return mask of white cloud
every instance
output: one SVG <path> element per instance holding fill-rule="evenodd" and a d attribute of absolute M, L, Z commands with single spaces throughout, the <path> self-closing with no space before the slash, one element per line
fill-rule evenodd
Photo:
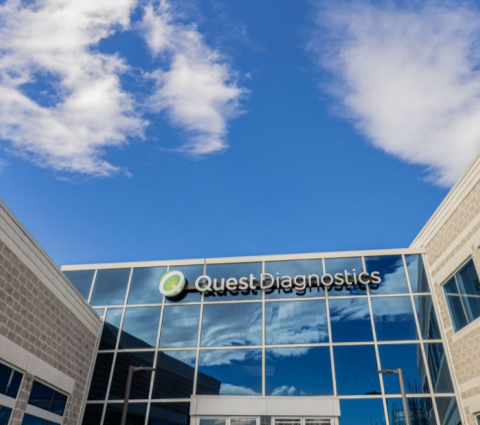
<path fill-rule="evenodd" d="M 244 386 L 239 386 L 231 384 L 226 383 L 222 383 L 220 389 L 220 395 L 259 395 L 259 393 L 252 389 Z"/>
<path fill-rule="evenodd" d="M 84 0 L 80 1 L 58 0 L 39 0 L 26 6 L 17 0 L 9 0 L 0 7 L 0 138 L 9 141 L 12 151 L 27 157 L 39 164 L 61 171 L 76 172 L 99 176 L 110 175 L 120 170 L 101 158 L 106 147 L 125 145 L 129 136 L 141 136 L 144 123 L 134 112 L 132 99 L 121 88 L 118 76 L 127 67 L 118 57 L 101 54 L 93 50 L 99 41 L 109 35 L 118 27 L 126 28 L 129 24 L 129 17 L 135 0 Z M 47 81 L 53 94 L 51 104 L 42 104 L 28 93 L 29 85 L 42 83 Z"/>
<path fill-rule="evenodd" d="M 338 83 L 331 91 L 340 99 L 343 111 L 375 146 L 410 163 L 425 165 L 430 179 L 441 186 L 451 186 L 480 149 L 480 76 L 478 43 L 480 39 L 480 13 L 467 2 L 435 1 L 402 3 L 401 7 L 389 1 L 378 5 L 355 0 L 346 2 L 323 2 L 316 15 L 317 30 L 310 40 L 309 48 L 320 65 L 333 73 Z"/>
<path fill-rule="evenodd" d="M 180 149 L 193 155 L 203 155 L 221 151 L 227 147 L 225 138 L 229 120 L 240 113 L 239 102 L 245 91 L 237 86 L 235 75 L 219 53 L 207 46 L 198 30 L 193 26 L 188 26 L 175 21 L 169 5 L 166 1 L 161 1 L 156 9 L 152 4 L 146 7 L 141 29 L 150 50 L 154 56 L 169 56 L 169 69 L 158 69 L 149 76 L 154 79 L 156 88 L 150 99 L 150 106 L 155 112 L 166 111 L 171 121 L 188 132 L 188 140 Z"/>
<path fill-rule="evenodd" d="M 279 387 L 278 387 L 273 390 L 271 395 L 274 396 L 294 395 L 297 393 L 297 389 L 293 386 L 283 385 Z"/>

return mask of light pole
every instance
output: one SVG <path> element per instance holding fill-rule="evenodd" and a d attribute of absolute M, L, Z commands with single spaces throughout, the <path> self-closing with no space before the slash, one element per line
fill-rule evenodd
<path fill-rule="evenodd" d="M 147 367 L 141 366 L 137 367 L 133 366 L 129 366 L 129 368 L 127 380 L 124 397 L 124 403 L 122 413 L 121 421 L 121 425 L 126 425 L 126 420 L 128 409 L 128 403 L 130 395 L 133 373 L 139 371 L 155 371 L 155 367 Z"/>
<path fill-rule="evenodd" d="M 410 420 L 406 395 L 405 389 L 402 368 L 397 368 L 399 369 L 390 369 L 380 370 L 376 372 L 379 374 L 394 374 L 398 375 L 399 379 L 403 405 L 404 411 L 405 421 L 406 425 L 410 425 Z"/>

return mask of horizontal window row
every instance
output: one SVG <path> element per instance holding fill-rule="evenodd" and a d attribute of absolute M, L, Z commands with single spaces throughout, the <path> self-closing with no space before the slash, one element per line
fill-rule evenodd
<path fill-rule="evenodd" d="M 292 278 L 299 275 L 315 275 L 320 276 L 326 273 L 331 275 L 349 273 L 356 276 L 363 272 L 369 273 L 378 272 L 381 280 L 372 292 L 376 294 L 410 294 L 408 279 L 413 293 L 421 293 L 430 292 L 424 266 L 420 255 L 393 255 L 363 258 L 358 257 L 325 259 L 325 269 L 322 259 L 265 262 L 264 267 L 262 262 L 221 264 L 203 265 L 171 266 L 169 270 L 178 270 L 183 273 L 188 283 L 194 283 L 201 275 L 206 274 L 213 279 L 222 279 L 248 277 L 253 274 L 258 280 L 263 270 L 275 277 L 288 276 Z M 163 298 L 158 289 L 160 277 L 167 271 L 168 267 L 143 267 L 145 268 L 101 269 L 95 274 L 95 270 L 65 271 L 66 275 L 82 295 L 94 306 L 128 305 L 162 303 Z M 262 299 L 261 291 L 254 291 L 236 296 L 229 293 L 205 297 L 205 301 L 221 301 L 247 299 Z M 353 289 L 329 290 L 330 297 L 364 295 L 367 291 L 357 286 Z M 289 298 L 297 296 L 297 291 L 289 292 L 272 291 L 266 295 L 272 298 Z M 324 292 L 314 288 L 299 294 L 306 297 L 323 296 Z M 200 293 L 189 293 L 182 302 L 199 302 L 202 298 Z M 127 289 L 131 277 L 130 291 L 127 296 Z"/>
<path fill-rule="evenodd" d="M 461 422 L 455 397 L 437 397 L 433 399 L 429 397 L 408 397 L 407 404 L 411 424 L 417 424 L 442 425 L 457 424 Z M 189 408 L 189 403 L 182 402 L 176 403 L 151 403 L 148 416 L 148 422 L 146 422 L 147 412 L 147 403 L 128 403 L 127 423 L 134 425 L 159 424 L 190 425 Z M 382 424 L 386 423 L 384 403 L 382 399 L 340 399 L 340 425 L 363 425 Z M 402 400 L 398 398 L 385 399 L 390 425 L 402 425 L 405 421 Z M 101 425 L 101 419 L 105 408 L 103 404 L 87 404 L 83 421 L 83 425 Z M 118 403 L 107 403 L 103 425 L 116 425 L 120 422 L 123 405 Z M 270 417 L 261 417 L 260 423 L 268 425 L 274 424 Z M 221 425 L 225 424 L 225 418 L 217 417 L 215 422 Z M 439 419 L 437 424 L 433 405 L 435 401 Z"/>
<path fill-rule="evenodd" d="M 329 339 L 328 319 L 325 299 L 300 301 L 257 303 L 212 304 L 203 306 L 200 346 L 206 347 L 262 345 L 262 333 L 263 307 L 265 310 L 265 340 L 267 345 L 326 343 Z M 369 342 L 374 340 L 374 329 L 378 341 L 405 340 L 418 340 L 420 332 L 423 339 L 441 339 L 437 321 L 430 296 L 413 296 L 413 300 L 408 296 L 370 299 L 373 313 L 373 327 L 368 299 L 333 299 L 329 301 L 329 311 L 332 342 Z M 115 349 L 118 343 L 118 349 L 135 349 L 156 348 L 160 322 L 162 322 L 159 344 L 160 348 L 174 348 L 197 347 L 201 305 L 165 306 L 162 317 L 162 307 L 133 307 L 108 309 L 99 349 L 104 350 Z M 415 319 L 415 313 L 420 326 L 418 331 Z"/>
<path fill-rule="evenodd" d="M 28 402 L 29 404 L 48 411 L 58 415 L 63 416 L 67 400 L 67 396 L 40 382 L 34 381 L 30 394 L 29 400 Z"/>
<path fill-rule="evenodd" d="M 335 378 L 332 373 L 331 351 L 329 347 L 300 347 L 265 349 L 265 368 L 263 372 L 262 349 L 200 350 L 198 360 L 196 350 L 158 351 L 155 365 L 155 352 L 125 352 L 111 353 L 98 353 L 88 400 L 106 400 L 110 380 L 109 400 L 123 399 L 129 365 L 154 367 L 152 399 L 189 398 L 194 392 L 194 381 L 196 385 L 195 395 L 261 395 L 263 378 L 266 386 L 266 395 L 275 396 L 298 395 L 334 395 L 334 378 L 338 395 L 352 395 L 381 394 L 380 377 L 376 372 L 380 368 L 403 368 L 406 389 L 409 394 L 436 393 L 452 393 L 453 389 L 442 343 L 427 343 L 423 345 L 426 357 L 423 353 L 421 344 L 387 344 L 378 346 L 379 360 L 374 345 L 338 346 L 333 347 Z M 136 372 L 133 379 L 131 399 L 149 399 L 152 372 Z M 400 389 L 396 375 L 387 375 L 382 378 L 386 394 L 400 394 Z M 430 373 L 433 389 L 429 385 L 427 367 Z"/>

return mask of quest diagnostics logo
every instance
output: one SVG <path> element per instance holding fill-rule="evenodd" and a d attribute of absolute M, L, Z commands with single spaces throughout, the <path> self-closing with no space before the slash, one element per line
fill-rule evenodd
<path fill-rule="evenodd" d="M 160 279 L 159 284 L 159 292 L 168 297 L 173 297 L 177 296 L 182 293 L 185 287 L 186 281 L 184 276 L 181 271 L 169 271 L 163 275 Z"/>

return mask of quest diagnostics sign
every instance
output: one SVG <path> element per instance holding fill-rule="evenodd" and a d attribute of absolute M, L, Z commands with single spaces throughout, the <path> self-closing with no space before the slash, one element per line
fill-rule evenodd
<path fill-rule="evenodd" d="M 261 273 L 258 279 L 253 273 L 247 277 L 235 278 L 237 277 L 223 278 L 212 278 L 207 275 L 202 275 L 197 278 L 194 284 L 195 289 L 199 292 L 204 293 L 223 292 L 227 291 L 234 292 L 240 291 L 271 290 L 294 290 L 301 292 L 313 287 L 322 287 L 327 288 L 334 287 L 338 288 L 355 286 L 365 289 L 367 285 L 376 285 L 377 288 L 381 281 L 380 274 L 377 270 L 369 274 L 365 272 L 357 273 L 353 268 L 350 273 L 345 269 L 343 273 L 327 274 L 319 275 L 315 274 L 290 276 L 280 276 L 279 272 L 274 275 L 269 273 Z M 180 295 L 186 287 L 186 280 L 182 272 L 178 271 L 171 271 L 164 274 L 161 278 L 159 284 L 159 289 L 161 293 L 168 297 L 175 297 Z"/>

